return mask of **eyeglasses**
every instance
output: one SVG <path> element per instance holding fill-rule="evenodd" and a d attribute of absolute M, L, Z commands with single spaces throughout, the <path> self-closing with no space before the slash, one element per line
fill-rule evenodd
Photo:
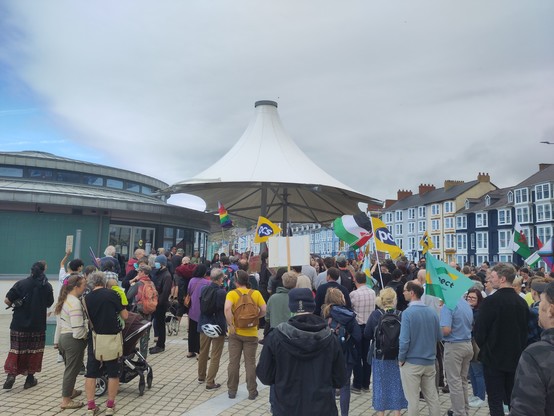
<path fill-rule="evenodd" d="M 469 300 L 476 300 L 479 298 L 471 296 L 467 296 L 466 299 Z"/>

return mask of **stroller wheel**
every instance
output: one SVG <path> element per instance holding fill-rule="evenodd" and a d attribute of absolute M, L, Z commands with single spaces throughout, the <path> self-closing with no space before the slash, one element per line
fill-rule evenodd
<path fill-rule="evenodd" d="M 153 374 L 152 368 L 148 366 L 147 370 L 147 374 L 146 379 L 148 389 L 152 388 Z"/>
<path fill-rule="evenodd" d="M 96 385 L 95 396 L 99 397 L 103 395 L 107 390 L 108 385 L 108 381 L 106 377 L 105 376 L 101 376 L 101 377 L 96 378 Z"/>
<path fill-rule="evenodd" d="M 143 396 L 145 389 L 145 382 L 144 377 L 141 373 L 139 383 L 139 396 Z"/>

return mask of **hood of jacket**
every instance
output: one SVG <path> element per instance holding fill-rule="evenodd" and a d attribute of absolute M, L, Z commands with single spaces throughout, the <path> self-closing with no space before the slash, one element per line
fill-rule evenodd
<path fill-rule="evenodd" d="M 289 353 L 299 359 L 310 359 L 318 354 L 323 350 L 329 347 L 333 340 L 331 331 L 329 329 L 325 320 L 318 316 L 311 314 L 301 314 L 291 318 L 286 322 L 279 324 L 275 330 L 279 344 L 283 348 Z"/>
<path fill-rule="evenodd" d="M 276 293 L 287 293 L 291 290 L 284 287 L 279 287 L 276 289 Z"/>

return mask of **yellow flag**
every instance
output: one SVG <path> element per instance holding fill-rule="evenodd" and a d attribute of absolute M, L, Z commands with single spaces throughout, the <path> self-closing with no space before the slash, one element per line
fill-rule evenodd
<path fill-rule="evenodd" d="M 257 225 L 255 234 L 254 243 L 258 243 L 267 242 L 268 238 L 281 232 L 281 228 L 272 222 L 268 219 L 260 216 Z"/>
<path fill-rule="evenodd" d="M 387 252 L 393 260 L 404 254 L 401 248 L 397 246 L 390 232 L 384 223 L 378 218 L 372 218 L 372 227 L 373 227 L 376 246 L 377 251 Z"/>
<path fill-rule="evenodd" d="M 423 248 L 422 250 L 422 254 L 425 255 L 426 254 L 428 250 L 432 249 L 434 246 L 432 239 L 429 238 L 428 233 L 429 232 L 425 231 L 422 238 L 420 242 L 420 244 Z"/>

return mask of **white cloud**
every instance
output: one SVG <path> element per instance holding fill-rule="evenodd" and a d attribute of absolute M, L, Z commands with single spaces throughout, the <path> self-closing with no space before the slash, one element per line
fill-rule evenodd
<path fill-rule="evenodd" d="M 18 36 L 8 36 L 8 49 L 0 56 L 16 67 L 22 79 L 44 98 L 49 110 L 70 127 L 70 140 L 101 153 L 103 163 L 148 174 L 170 183 L 191 177 L 222 156 L 238 139 L 253 115 L 254 100 L 276 99 L 286 129 L 308 155 L 339 180 L 364 193 L 382 199 L 395 197 L 398 188 L 415 190 L 421 182 L 441 185 L 444 179 L 474 180 L 479 172 L 489 172 L 494 183 L 502 187 L 515 184 L 536 171 L 538 163 L 552 161 L 552 148 L 538 143 L 554 132 L 554 53 L 552 49 L 554 6 L 551 2 L 490 1 L 351 2 L 319 1 L 242 2 L 120 1 L 73 2 L 57 0 L 41 3 L 20 0 L 9 2 L 11 27 Z"/>

